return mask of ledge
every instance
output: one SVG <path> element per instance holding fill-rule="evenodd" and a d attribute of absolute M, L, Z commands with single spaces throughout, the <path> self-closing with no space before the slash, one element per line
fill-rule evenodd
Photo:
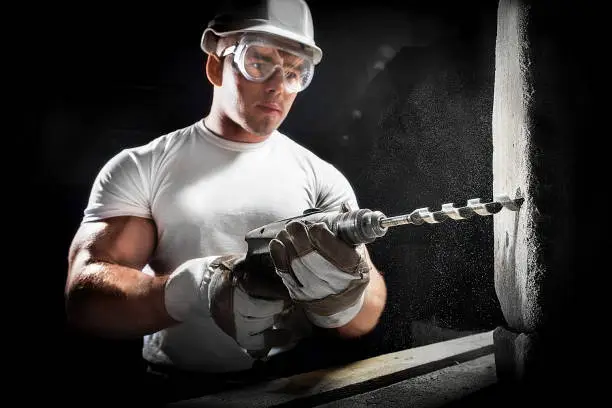
<path fill-rule="evenodd" d="M 349 398 L 449 367 L 474 360 L 484 356 L 489 357 L 477 361 L 474 366 L 485 373 L 477 378 L 477 384 L 461 389 L 469 391 L 495 382 L 493 351 L 493 332 L 489 331 L 441 342 L 382 355 L 337 367 L 323 369 L 274 380 L 241 388 L 172 403 L 167 407 L 276 407 L 289 406 L 293 407 L 306 406 L 313 406 Z M 437 387 L 429 386 L 432 390 Z"/>

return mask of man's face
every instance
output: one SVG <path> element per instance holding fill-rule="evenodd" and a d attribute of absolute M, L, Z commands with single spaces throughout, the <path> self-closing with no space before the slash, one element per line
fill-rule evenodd
<path fill-rule="evenodd" d="M 224 59 L 223 82 L 221 89 L 223 107 L 225 111 L 231 119 L 249 132 L 261 136 L 267 136 L 279 127 L 286 117 L 296 97 L 297 93 L 288 92 L 283 77 L 283 71 L 277 68 L 269 79 L 259 83 L 251 81 L 245 78 L 233 64 L 233 55 L 229 55 Z M 280 50 L 271 47 L 261 50 L 253 56 L 259 60 L 251 60 L 246 62 L 250 67 L 255 68 L 262 62 L 283 66 L 287 75 L 291 75 L 291 67 L 299 63 L 297 57 Z"/>

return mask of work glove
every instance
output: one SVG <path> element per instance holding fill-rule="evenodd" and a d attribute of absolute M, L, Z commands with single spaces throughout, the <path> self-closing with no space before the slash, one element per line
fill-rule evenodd
<path fill-rule="evenodd" d="M 296 340 L 291 331 L 277 328 L 285 316 L 289 315 L 293 309 L 292 303 L 285 288 L 274 287 L 265 281 L 258 280 L 256 275 L 245 269 L 244 255 L 232 254 L 230 255 L 201 258 L 187 262 L 171 275 L 166 285 L 166 308 L 171 316 L 179 322 L 198 317 L 204 306 L 219 328 L 236 341 L 238 345 L 255 358 L 265 357 L 271 348 L 288 344 Z"/>
<path fill-rule="evenodd" d="M 370 276 L 369 264 L 367 260 L 366 249 L 363 244 L 355 246 L 346 243 L 337 237 L 323 222 L 308 224 L 294 219 L 269 242 L 269 250 L 277 273 L 281 278 L 292 299 L 303 307 L 306 315 L 312 323 L 320 327 L 329 328 L 340 327 L 351 321 L 359 312 L 362 306 L 366 289 Z"/>

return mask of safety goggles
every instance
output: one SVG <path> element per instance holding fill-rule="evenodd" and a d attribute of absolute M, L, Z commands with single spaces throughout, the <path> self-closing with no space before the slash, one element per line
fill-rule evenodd
<path fill-rule="evenodd" d="M 314 71 L 314 62 L 304 53 L 300 52 L 299 48 L 287 43 L 255 35 L 245 35 L 235 44 L 222 51 L 221 58 L 233 53 L 233 64 L 247 80 L 259 83 L 266 81 L 279 69 L 283 78 L 286 91 L 292 93 L 303 91 L 311 82 Z"/>

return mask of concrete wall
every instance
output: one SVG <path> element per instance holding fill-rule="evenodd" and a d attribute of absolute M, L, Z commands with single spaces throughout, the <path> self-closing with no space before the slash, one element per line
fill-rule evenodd
<path fill-rule="evenodd" d="M 578 155 L 593 128 L 596 105 L 592 61 L 598 53 L 596 11 L 576 2 L 530 2 L 515 0 L 502 0 L 499 6 L 496 50 L 495 93 L 493 123 L 493 186 L 495 191 L 507 191 L 525 196 L 525 204 L 518 213 L 507 213 L 495 218 L 495 286 L 507 324 L 495 331 L 497 365 L 500 378 L 525 381 L 540 386 L 544 377 L 555 389 L 567 385 L 574 388 L 583 374 L 578 371 L 590 363 L 588 357 L 571 358 L 568 350 L 580 351 L 589 337 L 580 330 L 595 311 L 586 307 L 584 295 L 579 289 L 591 285 L 583 274 L 595 251 L 596 243 L 589 239 L 580 216 L 582 206 L 579 193 L 583 192 L 590 176 L 577 171 L 585 158 Z"/>

